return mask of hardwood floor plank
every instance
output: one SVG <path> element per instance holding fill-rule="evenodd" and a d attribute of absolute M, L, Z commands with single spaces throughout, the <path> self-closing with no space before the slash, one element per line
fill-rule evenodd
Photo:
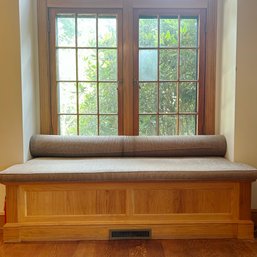
<path fill-rule="evenodd" d="M 162 240 L 162 245 L 164 252 L 164 256 L 167 257 L 185 257 L 185 256 L 189 257 L 191 256 L 190 252 L 190 248 L 189 250 L 187 246 L 186 248 L 186 241 L 188 240 Z"/>
<path fill-rule="evenodd" d="M 93 257 L 99 257 L 97 256 L 106 257 L 112 257 L 112 251 L 111 253 L 112 248 L 111 250 L 112 241 L 95 241 L 96 246 L 95 248 L 95 252 Z"/>
<path fill-rule="evenodd" d="M 34 256 L 39 257 L 56 257 L 57 247 L 56 243 L 40 243 L 42 244 L 37 244 L 38 246 L 38 250 L 36 255 Z"/>
<path fill-rule="evenodd" d="M 161 240 L 155 240 L 149 241 L 151 240 L 146 240 L 146 244 L 147 254 L 146 256 L 153 257 L 165 257 L 162 244 L 161 245 Z"/>
<path fill-rule="evenodd" d="M 94 257 L 95 255 L 95 249 L 98 245 L 96 241 L 80 241 L 72 257 L 83 257 L 81 256 L 90 257 Z"/>
<path fill-rule="evenodd" d="M 112 257 L 121 257 L 119 256 L 129 257 L 129 253 L 128 248 L 130 244 L 128 240 L 114 240 L 116 241 L 111 241 Z"/>
<path fill-rule="evenodd" d="M 252 249 L 248 247 L 249 243 L 249 241 L 243 241 L 233 240 L 232 244 L 232 248 L 237 255 L 234 256 L 243 257 L 256 257 L 257 255 Z M 256 246 L 256 241 L 255 244 Z"/>
<path fill-rule="evenodd" d="M 187 242 L 186 243 L 186 247 L 189 249 L 192 256 L 197 256 L 202 257 L 206 256 L 211 257 L 223 257 L 230 256 L 237 257 L 232 248 L 227 246 L 226 244 L 226 240 L 219 240 L 219 244 L 216 244 L 216 242 L 217 241 L 209 239 L 211 240 L 191 240 Z"/>
<path fill-rule="evenodd" d="M 129 250 L 129 257 L 147 257 L 147 253 L 145 240 L 135 240 L 134 242 L 134 240 L 130 242 L 130 246 L 128 250 Z"/>
<path fill-rule="evenodd" d="M 38 248 L 36 244 L 5 244 L 4 246 L 3 244 L 2 255 L 4 257 L 19 257 L 23 256 L 30 257 L 34 257 L 38 255 Z"/>

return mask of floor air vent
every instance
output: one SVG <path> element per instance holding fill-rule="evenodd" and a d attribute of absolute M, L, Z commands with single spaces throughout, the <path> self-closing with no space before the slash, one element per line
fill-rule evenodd
<path fill-rule="evenodd" d="M 151 239 L 151 230 L 149 229 L 146 229 L 142 230 L 110 230 L 110 238 L 111 240 L 124 239 Z"/>

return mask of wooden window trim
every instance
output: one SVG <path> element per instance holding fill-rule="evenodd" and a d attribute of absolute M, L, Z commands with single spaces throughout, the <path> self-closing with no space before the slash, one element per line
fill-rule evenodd
<path fill-rule="evenodd" d="M 134 131 L 133 116 L 134 111 L 133 100 L 134 96 L 133 87 L 133 77 L 127 75 L 133 68 L 133 61 L 131 57 L 133 54 L 133 40 L 131 36 L 133 32 L 133 8 L 156 8 L 156 1 L 142 0 L 98 0 L 92 1 L 78 0 L 74 1 L 68 0 L 37 0 L 38 6 L 38 31 L 39 53 L 39 70 L 40 92 L 40 130 L 41 134 L 53 134 L 52 118 L 51 111 L 52 106 L 50 88 L 50 66 L 49 43 L 49 29 L 48 14 L 50 7 L 66 8 L 64 7 L 85 8 L 122 8 L 123 12 L 123 43 L 123 107 L 123 131 L 124 135 L 133 135 Z M 158 0 L 158 7 L 167 8 L 183 8 L 189 5 L 190 8 L 207 8 L 206 47 L 206 61 L 205 84 L 204 118 L 203 134 L 215 134 L 215 99 L 216 55 L 217 0 Z"/>

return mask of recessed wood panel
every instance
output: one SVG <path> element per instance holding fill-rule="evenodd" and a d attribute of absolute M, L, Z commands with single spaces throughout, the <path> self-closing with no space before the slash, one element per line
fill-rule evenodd
<path fill-rule="evenodd" d="M 30 191 L 26 192 L 26 209 L 25 207 L 26 216 L 40 216 L 63 215 L 82 215 L 121 214 L 125 214 L 125 200 L 126 194 L 124 190 L 80 190 L 76 191 Z"/>
<path fill-rule="evenodd" d="M 161 214 L 184 213 L 231 213 L 231 190 L 227 189 L 198 189 L 200 190 L 192 189 L 176 189 L 162 190 L 164 189 L 156 190 L 145 190 L 142 189 L 134 191 L 134 213 L 137 214 Z"/>
<path fill-rule="evenodd" d="M 7 223 L 4 227 L 4 241 L 43 240 L 69 240 L 92 239 L 108 239 L 108 233 L 110 229 L 152 229 L 153 238 L 214 238 L 235 237 L 247 239 L 253 239 L 253 222 L 247 218 L 250 207 L 247 200 L 245 204 L 243 199 L 250 199 L 251 182 L 220 181 L 170 182 L 145 182 L 141 182 L 95 182 L 46 184 L 40 183 L 13 185 L 7 185 Z"/>

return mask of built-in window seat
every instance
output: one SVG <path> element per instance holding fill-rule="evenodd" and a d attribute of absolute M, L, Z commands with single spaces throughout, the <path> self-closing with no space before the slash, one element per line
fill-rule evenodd
<path fill-rule="evenodd" d="M 253 224 L 250 219 L 251 199 L 251 184 L 257 177 L 257 170 L 249 165 L 231 162 L 224 157 L 226 152 L 226 139 L 222 136 L 169 136 L 159 137 L 123 136 L 100 137 L 58 136 L 38 135 L 31 138 L 30 149 L 33 158 L 24 164 L 15 165 L 0 173 L 0 182 L 6 185 L 6 223 L 4 227 L 4 242 L 46 240 L 108 239 L 112 231 L 121 230 L 145 230 L 150 231 L 150 237 L 154 239 L 163 238 L 236 238 L 249 239 L 253 238 Z"/>

